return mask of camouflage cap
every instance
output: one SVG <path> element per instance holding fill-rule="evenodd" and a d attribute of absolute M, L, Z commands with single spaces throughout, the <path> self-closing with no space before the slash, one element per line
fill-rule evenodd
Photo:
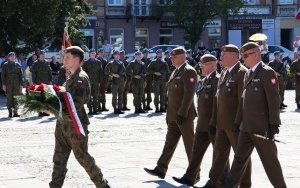
<path fill-rule="evenodd" d="M 259 48 L 259 45 L 257 43 L 251 42 L 249 42 L 245 44 L 241 47 L 240 52 L 243 53 L 244 53 L 249 50 L 255 48 Z"/>
<path fill-rule="evenodd" d="M 224 45 L 222 48 L 222 52 L 234 52 L 239 53 L 239 48 L 236 46 L 232 44 L 227 44 L 229 45 Z"/>
<path fill-rule="evenodd" d="M 185 54 L 186 52 L 186 50 L 182 47 L 176 47 L 178 48 L 174 48 L 171 52 L 171 55 Z"/>
<path fill-rule="evenodd" d="M 203 55 L 200 59 L 200 62 L 203 63 L 205 63 L 213 61 L 217 61 L 217 59 L 214 55 L 208 54 Z"/>
<path fill-rule="evenodd" d="M 141 55 L 141 52 L 140 51 L 136 51 L 135 54 L 136 55 Z"/>
<path fill-rule="evenodd" d="M 78 46 L 71 46 L 65 49 L 65 53 L 73 53 L 84 54 L 84 51 Z"/>

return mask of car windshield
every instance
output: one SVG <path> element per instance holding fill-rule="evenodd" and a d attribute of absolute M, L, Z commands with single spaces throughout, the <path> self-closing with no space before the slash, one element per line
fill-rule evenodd
<path fill-rule="evenodd" d="M 276 46 L 268 46 L 268 49 L 270 53 L 274 53 L 276 51 L 284 52 L 280 47 Z"/>

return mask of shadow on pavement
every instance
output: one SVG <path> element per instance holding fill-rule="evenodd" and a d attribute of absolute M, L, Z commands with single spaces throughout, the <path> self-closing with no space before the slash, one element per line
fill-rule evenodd
<path fill-rule="evenodd" d="M 146 115 L 148 116 L 146 117 L 151 117 L 160 116 L 164 114 L 162 113 L 151 113 Z"/>
<path fill-rule="evenodd" d="M 157 188 L 168 188 L 175 187 L 184 188 L 189 187 L 185 185 L 177 186 L 169 183 L 164 180 L 149 180 L 151 181 L 146 181 L 142 183 L 156 183 L 158 184 Z"/>
<path fill-rule="evenodd" d="M 7 121 L 11 121 L 12 119 L 13 118 L 3 117 L 1 119 L 0 117 L 0 122 Z"/>

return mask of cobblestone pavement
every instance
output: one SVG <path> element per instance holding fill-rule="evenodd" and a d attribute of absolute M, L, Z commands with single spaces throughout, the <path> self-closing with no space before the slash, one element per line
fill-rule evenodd
<path fill-rule="evenodd" d="M 101 168 L 104 175 L 109 181 L 114 188 L 158 188 L 187 187 L 178 184 L 172 180 L 172 176 L 181 177 L 185 172 L 187 165 L 187 159 L 182 142 L 181 140 L 169 166 L 168 172 L 164 180 L 159 179 L 149 175 L 142 169 L 145 167 L 154 168 L 157 160 L 160 155 L 164 144 L 166 131 L 165 114 L 156 114 L 151 111 L 147 114 L 139 115 L 133 114 L 132 96 L 131 92 L 128 96 L 128 103 L 131 110 L 123 115 L 114 115 L 111 108 L 109 112 L 105 112 L 99 115 L 90 116 L 91 124 L 89 127 L 90 132 L 89 139 L 89 151 Z M 51 177 L 52 169 L 52 158 L 54 147 L 54 137 L 55 119 L 53 116 L 40 118 L 35 114 L 29 118 L 19 118 L 7 119 L 8 114 L 5 104 L 5 97 L 1 95 L 0 102 L 0 188 L 40 188 L 47 187 Z M 284 144 L 277 143 L 279 160 L 280 160 L 287 185 L 290 188 L 296 188 L 300 187 L 300 162 L 299 158 L 300 154 L 300 122 L 300 111 L 295 110 L 294 95 L 294 91 L 286 91 L 285 103 L 289 106 L 281 113 L 282 125 L 277 139 L 287 142 Z M 71 153 L 68 165 L 68 171 L 64 185 L 64 187 L 75 188 L 92 188 L 94 186 L 85 171 L 78 163 Z M 272 187 L 267 177 L 260 160 L 255 150 L 252 155 L 252 180 L 254 188 L 265 188 Z M 204 185 L 208 178 L 208 173 L 211 165 L 212 149 L 210 146 L 204 158 L 201 168 L 201 179 L 197 184 L 198 187 Z M 109 93 L 107 106 L 111 107 L 111 96 Z M 229 160 L 233 159 L 232 153 Z"/>

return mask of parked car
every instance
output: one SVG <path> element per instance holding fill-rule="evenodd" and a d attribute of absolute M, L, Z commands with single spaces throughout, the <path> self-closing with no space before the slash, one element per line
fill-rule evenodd
<path fill-rule="evenodd" d="M 49 61 L 51 61 L 52 56 L 55 56 L 58 62 L 61 63 L 62 63 L 61 58 L 61 48 L 54 47 L 50 45 L 49 45 L 42 49 L 45 50 L 46 54 L 45 59 Z M 86 45 L 82 45 L 81 48 L 85 51 L 84 55 L 84 59 L 88 59 L 89 58 L 89 54 L 88 52 L 89 50 L 87 46 Z M 27 58 L 31 57 L 34 53 L 35 52 L 32 52 L 28 54 Z"/>
<path fill-rule="evenodd" d="M 288 56 L 293 62 L 294 58 L 294 52 L 282 46 L 278 45 L 268 45 L 269 57 L 269 59 L 270 61 L 274 59 L 274 52 L 276 51 L 280 51 L 281 54 L 283 58 L 284 58 Z"/>
<path fill-rule="evenodd" d="M 147 56 L 151 59 L 152 59 L 156 56 L 156 52 L 159 48 L 160 49 L 164 52 L 165 52 L 166 50 L 170 50 L 170 51 L 175 48 L 181 46 L 179 45 L 157 45 L 153 46 L 153 47 L 149 49 L 149 56 Z M 135 56 L 134 53 L 130 53 L 125 56 L 129 57 L 127 58 L 134 59 Z M 163 57 L 164 59 L 164 54 L 163 52 Z"/>

